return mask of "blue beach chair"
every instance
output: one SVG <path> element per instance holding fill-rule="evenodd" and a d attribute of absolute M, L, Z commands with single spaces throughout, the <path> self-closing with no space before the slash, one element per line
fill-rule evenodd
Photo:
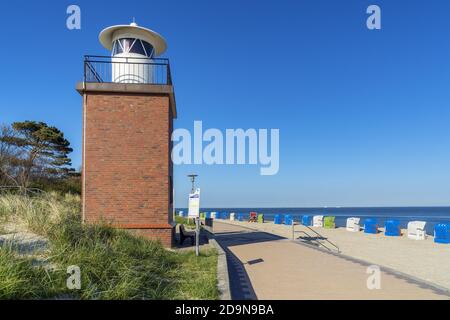
<path fill-rule="evenodd" d="M 387 220 L 385 224 L 385 235 L 388 236 L 401 236 L 400 220 L 391 219 L 389 220 Z"/>
<path fill-rule="evenodd" d="M 238 213 L 237 220 L 239 221 L 243 221 L 244 219 L 244 214 L 242 213 Z"/>
<path fill-rule="evenodd" d="M 450 242 L 450 223 L 440 223 L 435 225 L 434 232 L 434 242 L 436 243 L 449 244 Z"/>
<path fill-rule="evenodd" d="M 293 221 L 293 219 L 292 215 L 288 214 L 289 215 L 285 215 L 284 218 L 284 224 L 287 225 L 292 225 Z"/>
<path fill-rule="evenodd" d="M 364 220 L 364 233 L 377 234 L 378 232 L 378 227 L 377 220 L 373 218 L 369 218 Z"/>
<path fill-rule="evenodd" d="M 311 226 L 312 222 L 312 216 L 307 215 L 303 215 L 305 216 L 302 216 L 302 224 L 305 226 Z"/>
<path fill-rule="evenodd" d="M 282 219 L 281 214 L 276 214 L 274 217 L 274 224 L 280 224 L 282 223 Z"/>

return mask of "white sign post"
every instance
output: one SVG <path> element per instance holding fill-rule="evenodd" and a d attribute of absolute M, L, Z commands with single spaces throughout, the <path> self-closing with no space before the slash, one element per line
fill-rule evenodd
<path fill-rule="evenodd" d="M 189 200 L 188 217 L 190 218 L 194 218 L 196 223 L 196 256 L 200 255 L 199 254 L 199 245 L 200 223 L 200 212 L 199 214 L 200 206 L 200 190 L 198 187 L 194 192 L 189 194 Z"/>
<path fill-rule="evenodd" d="M 190 193 L 189 196 L 188 218 L 195 218 L 199 217 L 200 203 L 200 190 L 201 189 L 197 188 L 194 193 Z"/>

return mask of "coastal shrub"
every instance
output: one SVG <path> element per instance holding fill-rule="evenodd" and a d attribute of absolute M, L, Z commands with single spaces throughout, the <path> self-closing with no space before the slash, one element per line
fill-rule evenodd
<path fill-rule="evenodd" d="M 195 227 L 195 222 L 193 218 L 188 218 L 180 216 L 175 216 L 175 222 L 178 224 L 183 224 L 190 227 Z"/>

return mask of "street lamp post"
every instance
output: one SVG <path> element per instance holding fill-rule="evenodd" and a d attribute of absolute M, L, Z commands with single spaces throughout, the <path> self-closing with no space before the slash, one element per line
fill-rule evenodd
<path fill-rule="evenodd" d="M 192 185 L 191 192 L 194 193 L 195 191 L 195 178 L 199 175 L 195 174 L 189 174 L 188 176 L 191 180 Z"/>

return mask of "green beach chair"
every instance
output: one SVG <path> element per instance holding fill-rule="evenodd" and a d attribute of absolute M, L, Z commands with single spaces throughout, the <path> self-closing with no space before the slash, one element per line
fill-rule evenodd
<path fill-rule="evenodd" d="M 200 218 L 203 219 L 207 218 L 206 217 L 206 213 L 205 212 L 201 212 L 200 214 Z"/>
<path fill-rule="evenodd" d="M 257 219 L 258 223 L 264 223 L 264 215 L 262 214 L 258 214 L 258 215 Z"/>
<path fill-rule="evenodd" d="M 335 217 L 333 216 L 326 216 L 328 217 L 324 217 L 323 224 L 324 222 L 324 228 L 329 229 L 334 229 L 335 227 Z"/>

